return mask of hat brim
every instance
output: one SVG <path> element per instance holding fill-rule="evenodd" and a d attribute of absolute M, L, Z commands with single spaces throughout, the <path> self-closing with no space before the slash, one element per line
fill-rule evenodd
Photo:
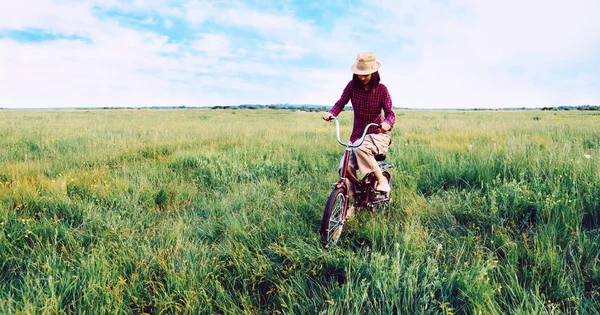
<path fill-rule="evenodd" d="M 371 74 L 378 71 L 380 68 L 381 67 L 381 63 L 379 61 L 375 61 L 375 66 L 373 69 L 367 70 L 361 70 L 357 68 L 357 64 L 356 63 L 351 66 L 351 69 L 354 74 L 361 75 L 366 75 Z"/>

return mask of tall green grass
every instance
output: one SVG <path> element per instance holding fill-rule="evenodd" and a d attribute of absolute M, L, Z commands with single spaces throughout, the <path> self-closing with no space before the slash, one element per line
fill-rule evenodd
<path fill-rule="evenodd" d="M 398 111 L 388 161 L 395 165 L 391 208 L 383 213 L 360 212 L 349 220 L 339 247 L 324 249 L 319 242 L 318 229 L 324 205 L 336 177 L 336 169 L 343 149 L 334 138 L 334 125 L 324 123 L 317 113 L 263 110 L 79 110 L 75 111 L 0 111 L 0 313 L 114 313 L 189 314 L 240 313 L 509 314 L 599 314 L 600 302 L 600 116 L 589 112 L 491 111 Z M 341 114 L 343 133 L 349 135 L 353 112 Z"/>

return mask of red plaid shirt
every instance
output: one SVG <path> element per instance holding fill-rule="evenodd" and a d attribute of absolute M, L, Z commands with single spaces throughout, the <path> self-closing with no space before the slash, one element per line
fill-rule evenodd
<path fill-rule="evenodd" d="M 392 109 L 392 101 L 386 86 L 380 83 L 373 91 L 369 92 L 362 89 L 354 89 L 351 80 L 345 88 L 340 98 L 329 112 L 336 117 L 343 109 L 348 102 L 351 101 L 354 113 L 354 119 L 353 128 L 350 141 L 354 142 L 360 138 L 364 129 L 367 124 L 372 123 L 380 124 L 384 122 L 388 123 L 393 128 L 395 121 L 395 115 Z M 387 134 L 387 132 L 373 126 L 367 131 L 367 134 L 376 133 L 383 133 Z M 385 120 L 382 121 L 382 109 L 385 115 Z"/>

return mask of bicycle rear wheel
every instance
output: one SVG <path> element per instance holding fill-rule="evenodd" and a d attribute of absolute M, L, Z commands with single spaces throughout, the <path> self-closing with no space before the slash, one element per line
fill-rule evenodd
<path fill-rule="evenodd" d="M 320 230 L 321 241 L 325 246 L 330 244 L 334 245 L 339 241 L 343 227 L 344 222 L 346 218 L 344 212 L 347 205 L 346 196 L 346 189 L 341 187 L 333 190 L 330 195 L 324 210 Z"/>

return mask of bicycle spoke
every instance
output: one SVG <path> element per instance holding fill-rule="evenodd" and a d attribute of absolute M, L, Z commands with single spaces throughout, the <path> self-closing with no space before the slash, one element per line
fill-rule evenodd
<path fill-rule="evenodd" d="M 332 193 L 326 207 L 321 227 L 321 237 L 323 242 L 327 244 L 335 244 L 340 238 L 344 223 L 344 207 L 346 204 L 345 190 L 341 188 L 337 188 Z"/>

